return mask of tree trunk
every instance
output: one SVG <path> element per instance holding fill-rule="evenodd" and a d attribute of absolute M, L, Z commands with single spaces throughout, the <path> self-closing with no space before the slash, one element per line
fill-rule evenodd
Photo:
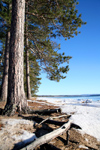
<path fill-rule="evenodd" d="M 4 68 L 2 80 L 1 90 L 0 97 L 1 101 L 7 101 L 8 89 L 8 75 L 9 61 L 9 47 L 10 35 L 10 31 L 8 31 L 6 35 L 5 51 L 4 58 Z"/>
<path fill-rule="evenodd" d="M 29 69 L 29 57 L 28 44 L 28 38 L 26 38 L 26 82 L 27 94 L 27 98 L 30 99 L 31 97 L 31 93 L 30 82 Z"/>
<path fill-rule="evenodd" d="M 23 51 L 24 53 L 24 26 L 25 4 L 25 0 L 19 0 L 21 1 L 16 0 L 12 0 L 12 13 L 11 30 L 10 46 L 9 53 L 9 68 L 8 85 L 8 94 L 7 103 L 4 110 L 4 114 L 11 115 L 13 115 L 16 111 L 20 111 L 19 112 L 26 108 L 27 108 L 27 102 L 25 98 L 24 85 L 24 80 L 23 78 L 24 72 L 23 73 L 24 68 L 23 64 L 24 58 Z"/>
<path fill-rule="evenodd" d="M 25 30 L 26 34 L 26 36 L 25 41 L 26 39 L 25 43 L 26 49 L 26 84 L 27 94 L 27 98 L 30 99 L 31 97 L 31 93 L 30 82 L 29 69 L 29 57 L 28 44 L 28 17 L 26 13 L 25 18 L 26 24 L 25 28 L 26 32 Z M 28 11 L 28 2 L 26 5 L 26 11 Z"/>

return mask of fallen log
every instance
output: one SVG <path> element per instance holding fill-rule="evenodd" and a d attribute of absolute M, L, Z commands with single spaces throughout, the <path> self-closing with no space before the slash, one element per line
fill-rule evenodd
<path fill-rule="evenodd" d="M 41 110 L 37 110 L 33 111 L 35 110 L 30 110 L 29 114 L 30 113 L 31 114 L 35 113 L 35 114 L 48 115 L 52 113 L 56 113 L 61 112 L 61 109 L 59 108 L 57 109 L 47 109 Z"/>
<path fill-rule="evenodd" d="M 45 120 L 45 123 L 53 124 L 56 125 L 61 126 L 65 123 L 67 122 L 56 121 L 52 120 Z M 39 117 L 34 116 L 33 119 L 35 121 L 38 123 L 42 122 L 43 120 L 44 122 L 44 119 Z M 36 123 L 36 125 L 37 125 L 37 124 Z"/>
<path fill-rule="evenodd" d="M 23 119 L 29 119 L 29 120 L 32 120 L 36 122 L 37 122 L 36 124 L 34 124 L 34 127 L 36 127 L 37 125 L 43 121 L 44 121 L 44 119 L 40 117 L 37 116 L 30 116 L 30 117 L 26 117 L 19 114 L 18 116 L 23 118 Z M 61 126 L 66 123 L 66 122 L 63 121 L 62 123 L 61 121 L 54 121 L 54 120 L 45 120 L 45 123 L 53 124 L 58 126 Z M 71 128 L 81 129 L 81 127 L 73 123 L 71 124 Z M 70 115 L 68 115 L 68 118 L 70 117 Z M 54 118 L 55 118 L 55 117 Z M 38 123 L 38 124 L 37 123 Z"/>
<path fill-rule="evenodd" d="M 38 116 L 28 116 L 30 117 L 23 116 L 19 114 L 18 116 L 23 118 L 24 119 L 32 120 L 36 122 L 36 124 L 34 126 L 35 128 L 37 126 L 37 122 L 38 123 L 42 122 L 44 119 Z M 60 126 L 61 126 L 65 123 L 67 123 L 63 121 L 63 122 L 51 120 L 46 120 L 45 123 L 54 124 Z"/>
<path fill-rule="evenodd" d="M 64 125 L 57 129 L 45 135 L 40 137 L 41 138 L 36 139 L 35 141 L 23 148 L 20 150 L 32 150 L 36 148 L 37 147 L 49 142 L 55 138 L 61 135 L 65 132 L 66 132 L 70 129 L 72 121 L 70 121 L 64 124 Z"/>
<path fill-rule="evenodd" d="M 60 118 L 64 117 L 69 118 L 72 116 L 70 115 L 60 115 L 62 116 L 53 117 L 49 117 L 43 120 L 38 124 L 36 125 L 38 126 L 42 124 L 48 120 L 51 120 Z M 54 123 L 54 122 L 53 121 L 53 123 Z"/>

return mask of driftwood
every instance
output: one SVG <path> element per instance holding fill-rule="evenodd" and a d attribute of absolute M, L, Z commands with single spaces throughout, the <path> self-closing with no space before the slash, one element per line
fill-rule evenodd
<path fill-rule="evenodd" d="M 39 123 L 43 121 L 44 119 L 38 116 L 31 116 L 29 117 L 23 116 L 19 114 L 18 116 L 23 118 L 24 119 L 32 120 L 36 122 L 37 122 L 35 126 L 36 128 L 37 123 Z M 67 122 L 63 122 L 51 120 L 46 120 L 45 123 L 54 124 L 60 126 L 61 126 L 65 123 Z"/>
<path fill-rule="evenodd" d="M 62 116 L 53 117 L 49 117 L 43 120 L 38 124 L 36 125 L 38 126 L 42 124 L 48 120 L 51 120 L 60 118 L 65 117 L 70 118 L 72 116 L 70 115 L 60 115 Z M 58 122 L 57 120 L 56 122 Z M 54 123 L 54 122 L 53 121 L 53 123 Z"/>
<path fill-rule="evenodd" d="M 34 110 L 36 111 L 32 110 L 28 113 L 32 114 L 35 113 L 35 114 L 48 115 L 52 113 L 56 113 L 61 112 L 61 109 L 59 108 L 57 109 L 50 109 L 38 110 Z"/>
<path fill-rule="evenodd" d="M 60 126 L 61 126 L 67 122 L 56 121 L 52 120 L 45 120 L 45 123 L 54 124 Z M 40 123 L 40 122 L 44 121 L 44 119 L 40 117 L 34 116 L 33 119 L 35 121 L 38 123 Z M 36 125 L 37 125 L 37 124 L 36 123 Z"/>
<path fill-rule="evenodd" d="M 44 123 L 44 122 L 49 124 L 53 124 L 59 126 L 61 126 L 67 122 L 62 121 L 64 122 L 59 121 L 49 120 L 49 118 L 46 118 L 45 120 L 42 118 L 38 117 L 34 116 L 36 117 L 32 117 L 34 118 L 32 119 L 38 123 L 39 123 L 38 125 L 37 123 L 35 127 L 39 125 L 40 124 Z M 81 127 L 76 124 L 72 123 L 70 128 L 82 129 L 81 128 Z M 68 118 L 72 116 L 68 115 L 67 114 Z M 52 116 L 51 118 L 53 118 Z M 55 118 L 55 117 L 54 116 L 54 118 Z M 59 118 L 59 117 L 58 116 L 58 118 Z"/>
<path fill-rule="evenodd" d="M 44 119 L 40 117 L 36 116 L 25 117 L 21 115 L 18 115 L 24 119 L 27 119 L 32 120 L 38 122 L 34 125 L 35 128 L 38 124 L 37 123 L 42 123 L 40 122 L 44 121 Z M 67 122 L 62 121 L 64 122 L 51 120 L 46 120 L 45 123 L 52 124 L 56 125 L 61 126 Z M 81 127 L 73 123 L 71 124 L 71 128 L 81 129 Z M 67 116 L 70 117 L 70 115 Z"/>
<path fill-rule="evenodd" d="M 71 126 L 72 122 L 73 121 L 70 121 L 64 124 L 64 125 L 57 129 L 45 135 L 44 135 L 37 139 L 35 141 L 23 148 L 20 150 L 32 150 L 36 148 L 37 147 L 49 142 L 55 138 L 61 135 L 69 130 Z"/>

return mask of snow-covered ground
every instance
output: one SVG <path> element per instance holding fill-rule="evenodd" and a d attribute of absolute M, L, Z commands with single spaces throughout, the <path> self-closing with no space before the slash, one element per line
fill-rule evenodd
<path fill-rule="evenodd" d="M 36 135 L 33 133 L 32 132 L 33 127 L 35 123 L 35 122 L 23 119 L 1 119 L 0 121 L 3 125 L 2 129 L 1 127 L 2 130 L 0 130 L 0 150 L 5 150 L 10 149 L 8 150 L 12 149 L 13 145 L 17 144 L 16 143 L 20 145 L 25 145 L 27 143 L 34 141 L 36 139 Z"/>
<path fill-rule="evenodd" d="M 97 138 L 98 141 L 100 141 L 100 101 L 93 101 L 90 99 L 85 99 L 87 100 L 81 99 L 65 99 L 67 98 L 63 99 L 55 98 L 42 97 L 38 97 L 37 100 L 46 100 L 47 102 L 54 103 L 56 105 L 60 106 L 62 110 L 62 112 L 68 113 L 69 114 L 73 114 L 71 118 L 69 119 L 73 120 L 73 122 L 79 125 L 82 129 L 82 133 L 86 133 L 93 136 Z"/>

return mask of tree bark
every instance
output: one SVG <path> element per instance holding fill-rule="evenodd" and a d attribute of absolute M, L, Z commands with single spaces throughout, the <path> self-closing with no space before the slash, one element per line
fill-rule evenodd
<path fill-rule="evenodd" d="M 4 60 L 4 67 L 2 81 L 1 90 L 0 93 L 1 91 L 0 96 L 1 101 L 7 101 L 8 89 L 8 75 L 9 61 L 9 47 L 10 35 L 10 31 L 8 31 L 6 35 L 5 49 Z"/>
<path fill-rule="evenodd" d="M 25 42 L 26 50 L 26 84 L 27 94 L 27 98 L 30 99 L 31 97 L 31 93 L 30 82 L 29 69 L 29 56 L 28 43 L 28 26 L 27 21 L 28 23 L 28 17 L 26 13 L 25 18 L 26 24 L 25 28 L 26 32 L 25 30 L 26 34 Z M 28 2 L 26 5 L 26 11 L 28 11 Z"/>
<path fill-rule="evenodd" d="M 27 94 L 27 98 L 30 99 L 31 97 L 31 93 L 30 82 L 29 69 L 29 57 L 28 44 L 28 38 L 26 38 L 26 82 Z"/>
<path fill-rule="evenodd" d="M 9 68 L 8 85 L 8 94 L 7 103 L 4 110 L 4 114 L 11 115 L 12 115 L 17 111 L 21 111 L 27 107 L 27 102 L 25 98 L 24 85 L 24 78 L 23 80 L 24 71 L 23 73 L 24 67 L 23 63 L 24 61 L 24 54 L 23 56 L 24 48 L 24 22 L 25 16 L 24 18 L 25 12 L 25 0 L 19 0 L 21 1 L 16 0 L 12 0 L 12 13 L 11 30 L 10 46 L 9 53 Z"/>

